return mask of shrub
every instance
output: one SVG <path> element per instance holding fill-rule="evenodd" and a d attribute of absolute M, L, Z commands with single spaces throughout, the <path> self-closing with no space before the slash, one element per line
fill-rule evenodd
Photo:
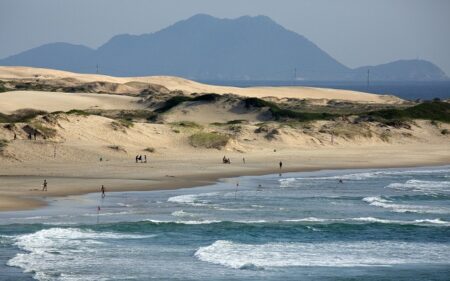
<path fill-rule="evenodd" d="M 210 102 L 215 101 L 219 99 L 220 95 L 212 93 L 207 93 L 209 94 L 204 94 L 196 97 L 184 96 L 175 96 L 165 101 L 164 105 L 159 108 L 155 110 L 155 112 L 162 113 L 166 112 L 174 107 L 175 107 L 184 102 L 191 101 L 206 101 Z"/>
<path fill-rule="evenodd" d="M 45 126 L 42 122 L 38 121 L 35 120 L 29 124 L 30 127 L 41 134 L 44 138 L 51 138 L 56 136 L 57 131 L 56 129 Z"/>
<path fill-rule="evenodd" d="M 180 121 L 178 122 L 172 122 L 171 125 L 185 128 L 198 129 L 200 129 L 204 127 L 194 122 L 190 121 Z"/>
<path fill-rule="evenodd" d="M 72 110 L 66 112 L 66 114 L 73 115 L 87 116 L 91 114 L 83 110 L 76 109 L 72 109 Z"/>
<path fill-rule="evenodd" d="M 9 115 L 4 114 L 0 113 L 0 123 L 16 123 L 27 122 L 36 117 L 39 115 L 42 115 L 47 113 L 46 111 L 31 109 L 20 109 Z"/>
<path fill-rule="evenodd" d="M 374 116 L 382 118 L 387 120 L 398 119 L 417 119 L 434 120 L 446 122 L 450 122 L 450 103 L 443 102 L 438 101 L 422 103 L 418 105 L 404 109 L 389 109 L 374 111 L 368 113 L 369 116 Z"/>
<path fill-rule="evenodd" d="M 218 94 L 212 93 L 208 93 L 206 94 L 205 94 L 192 98 L 192 101 L 206 101 L 210 102 L 218 100 L 220 97 L 220 95 Z"/>
<path fill-rule="evenodd" d="M 8 145 L 8 141 L 4 139 L 0 139 L 0 152 L 3 152 L 4 150 L 7 146 Z"/>
<path fill-rule="evenodd" d="M 447 129 L 443 129 L 441 132 L 442 135 L 449 135 L 450 133 L 450 131 Z"/>
<path fill-rule="evenodd" d="M 166 101 L 165 102 L 163 106 L 155 110 L 155 112 L 162 113 L 163 113 L 184 102 L 193 100 L 191 99 L 193 98 L 186 96 L 176 96 L 171 98 Z"/>
<path fill-rule="evenodd" d="M 151 153 L 154 153 L 155 152 L 155 148 L 151 147 L 148 147 L 143 150 Z"/>
<path fill-rule="evenodd" d="M 216 132 L 201 132 L 194 134 L 189 137 L 190 144 L 195 147 L 197 147 L 214 148 L 219 149 L 225 146 L 228 142 L 230 138 L 228 135 L 221 134 Z"/>
<path fill-rule="evenodd" d="M 115 130 L 119 130 L 123 132 L 125 132 L 126 127 L 127 128 L 130 128 L 134 126 L 134 124 L 132 121 L 121 119 L 114 121 L 111 122 L 111 127 Z"/>
<path fill-rule="evenodd" d="M 121 147 L 123 146 L 115 145 L 109 145 L 108 148 L 109 148 L 116 151 L 121 152 L 119 151 L 123 152 L 126 152 L 125 148 Z"/>

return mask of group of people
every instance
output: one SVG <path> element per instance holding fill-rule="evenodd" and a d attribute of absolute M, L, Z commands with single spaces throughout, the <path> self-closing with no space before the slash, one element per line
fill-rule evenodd
<path fill-rule="evenodd" d="M 143 155 L 136 155 L 135 160 L 137 164 L 140 160 L 140 163 L 147 163 L 147 156 L 145 155 L 141 156 Z"/>
<path fill-rule="evenodd" d="M 231 161 L 229 157 L 228 159 L 225 155 L 223 158 L 223 164 L 231 164 Z"/>

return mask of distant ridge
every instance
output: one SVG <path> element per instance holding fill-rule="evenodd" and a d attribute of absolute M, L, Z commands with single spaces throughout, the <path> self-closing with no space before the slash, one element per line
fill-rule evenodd
<path fill-rule="evenodd" d="M 376 66 L 351 69 L 339 62 L 306 38 L 281 26 L 266 16 L 245 16 L 234 19 L 219 19 L 202 13 L 188 19 L 180 21 L 155 33 L 138 35 L 123 34 L 115 36 L 96 50 L 84 46 L 65 43 L 50 43 L 0 60 L 0 65 L 9 66 L 28 66 L 50 68 L 85 73 L 95 73 L 98 64 L 100 73 L 117 76 L 171 75 L 200 80 L 352 80 L 365 80 L 370 68 L 370 80 L 401 81 L 413 80 L 427 81 L 448 79 L 445 73 L 431 62 L 420 60 L 403 60 Z"/>

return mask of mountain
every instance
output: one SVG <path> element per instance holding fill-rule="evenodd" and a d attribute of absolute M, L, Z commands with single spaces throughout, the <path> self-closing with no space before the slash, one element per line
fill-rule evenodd
<path fill-rule="evenodd" d="M 428 61 L 422 60 L 399 60 L 394 62 L 373 66 L 365 66 L 354 69 L 354 80 L 360 80 L 367 76 L 367 71 L 370 71 L 370 80 L 393 81 L 419 81 L 442 80 L 449 79 L 440 68 Z"/>
<path fill-rule="evenodd" d="M 170 75 L 200 80 L 290 80 L 294 79 L 309 80 L 348 80 L 365 79 L 367 67 L 351 69 L 339 62 L 306 38 L 281 26 L 266 16 L 250 17 L 246 16 L 235 19 L 221 19 L 201 14 L 179 22 L 155 33 L 139 35 L 117 35 L 95 50 L 83 46 L 64 43 L 47 44 L 1 60 L 0 65 L 18 65 L 51 68 L 86 73 L 94 73 L 98 64 L 100 73 L 119 76 Z M 402 80 L 440 80 L 447 78 L 439 68 L 428 62 L 422 61 L 417 62 L 409 61 L 370 67 L 373 72 L 373 79 Z"/>

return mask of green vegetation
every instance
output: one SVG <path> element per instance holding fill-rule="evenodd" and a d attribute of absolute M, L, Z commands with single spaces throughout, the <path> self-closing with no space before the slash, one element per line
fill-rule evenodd
<path fill-rule="evenodd" d="M 435 120 L 445 122 L 450 122 L 450 103 L 443 102 L 437 101 L 427 102 L 419 104 L 415 106 L 404 109 L 389 109 L 370 112 L 366 115 L 377 118 L 376 117 L 387 120 L 399 120 L 416 119 Z"/>
<path fill-rule="evenodd" d="M 215 132 L 199 132 L 194 134 L 189 137 L 190 144 L 195 147 L 199 147 L 212 148 L 219 149 L 225 146 L 228 142 L 230 138 L 230 136 L 223 134 L 222 134 Z"/>
<path fill-rule="evenodd" d="M 176 96 L 171 98 L 166 101 L 165 102 L 163 106 L 155 110 L 155 112 L 160 113 L 162 113 L 166 112 L 174 107 L 175 107 L 180 104 L 187 101 L 191 101 L 192 99 L 191 97 L 185 96 Z"/>
<path fill-rule="evenodd" d="M 314 113 L 300 112 L 288 109 L 281 108 L 275 103 L 267 101 L 257 98 L 244 98 L 245 107 L 248 108 L 254 107 L 259 108 L 268 107 L 271 113 L 275 120 L 292 119 L 299 121 L 325 120 L 332 119 L 335 115 L 327 113 Z"/>
<path fill-rule="evenodd" d="M 66 114 L 70 115 L 74 115 L 87 116 L 92 115 L 88 112 L 83 110 L 76 109 L 72 109 L 72 110 L 66 112 Z"/>
<path fill-rule="evenodd" d="M 116 151 L 126 152 L 125 148 L 121 147 L 123 146 L 115 145 L 109 145 L 108 148 L 109 148 Z"/>
<path fill-rule="evenodd" d="M 212 93 L 207 93 L 209 94 L 205 94 L 198 96 L 194 97 L 186 96 L 175 96 L 171 98 L 166 101 L 165 102 L 163 106 L 155 110 L 155 112 L 160 113 L 164 113 L 184 102 L 193 101 L 202 101 L 211 102 L 215 101 L 219 99 L 220 95 Z"/>
<path fill-rule="evenodd" d="M 155 148 L 151 147 L 148 147 L 143 150 L 151 153 L 154 153 L 155 152 Z"/>
<path fill-rule="evenodd" d="M 46 111 L 31 109 L 20 109 L 9 115 L 0 113 L 0 123 L 20 123 L 27 122 L 39 115 L 45 114 L 47 113 Z"/>
<path fill-rule="evenodd" d="M 7 146 L 8 145 L 8 141 L 4 139 L 0 139 L 0 152 L 3 152 Z"/>
<path fill-rule="evenodd" d="M 5 87 L 3 82 L 1 80 L 0 83 L 0 93 L 3 92 L 9 91 L 10 90 Z"/>
<path fill-rule="evenodd" d="M 192 129 L 202 129 L 203 127 L 201 125 L 191 121 L 178 121 L 180 122 L 175 122 L 169 123 L 173 126 L 185 128 Z"/>
<path fill-rule="evenodd" d="M 50 138 L 55 137 L 57 132 L 56 129 L 51 128 L 46 126 L 40 121 L 35 120 L 30 123 L 29 124 L 30 127 L 37 131 L 45 138 Z"/>
<path fill-rule="evenodd" d="M 119 130 L 125 132 L 125 129 L 130 128 L 134 126 L 134 124 L 132 121 L 121 119 L 114 121 L 111 122 L 111 127 L 115 130 Z"/>

